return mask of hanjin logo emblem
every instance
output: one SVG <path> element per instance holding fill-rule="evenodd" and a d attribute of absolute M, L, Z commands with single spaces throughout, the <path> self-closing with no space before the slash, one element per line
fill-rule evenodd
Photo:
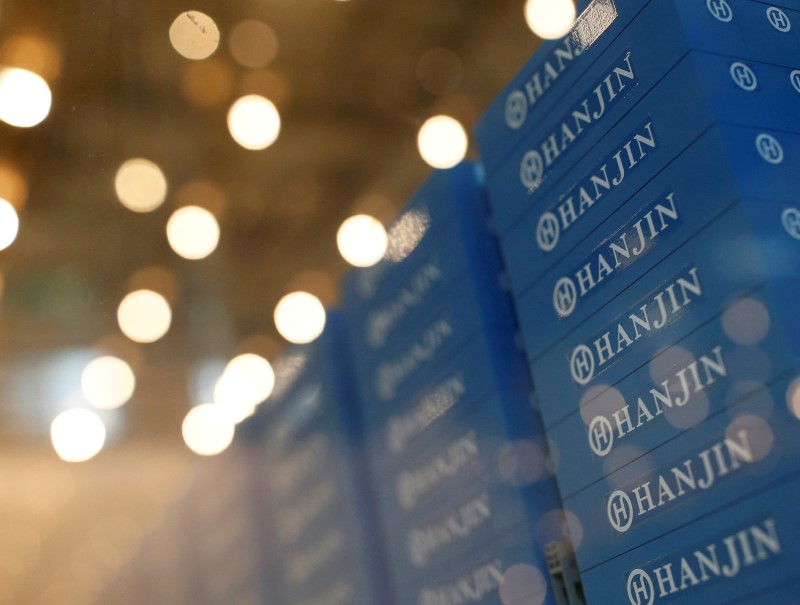
<path fill-rule="evenodd" d="M 590 447 L 595 454 L 600 457 L 606 456 L 611 450 L 613 445 L 614 437 L 612 426 L 610 422 L 603 416 L 597 416 L 592 421 L 589 427 L 588 438 Z"/>
<path fill-rule="evenodd" d="M 575 308 L 577 300 L 577 290 L 572 280 L 567 277 L 562 277 L 555 285 L 553 293 L 553 305 L 559 317 L 565 317 L 571 315 Z"/>
<path fill-rule="evenodd" d="M 707 7 L 710 13 L 718 20 L 722 22 L 730 22 L 733 17 L 732 9 L 726 0 L 707 0 Z"/>
<path fill-rule="evenodd" d="M 619 533 L 623 533 L 629 530 L 632 524 L 634 516 L 633 506 L 629 496 L 621 490 L 617 490 L 610 495 L 607 505 L 607 513 L 608 519 L 613 528 Z"/>
<path fill-rule="evenodd" d="M 655 594 L 653 582 L 647 573 L 640 569 L 634 569 L 629 575 L 627 583 L 627 592 L 631 605 L 653 605 Z"/>
<path fill-rule="evenodd" d="M 782 147 L 776 138 L 766 133 L 762 133 L 757 136 L 755 142 L 756 147 L 759 153 L 764 160 L 772 164 L 779 164 L 783 162 L 784 154 Z"/>
<path fill-rule="evenodd" d="M 589 383 L 594 375 L 595 363 L 592 353 L 588 346 L 582 344 L 578 346 L 573 350 L 570 361 L 570 371 L 573 378 L 579 385 L 585 385 Z"/>
<path fill-rule="evenodd" d="M 782 223 L 785 229 L 790 236 L 795 239 L 800 240 L 800 210 L 792 207 L 784 210 L 782 214 Z"/>
<path fill-rule="evenodd" d="M 516 130 L 524 124 L 527 116 L 528 103 L 524 94 L 520 91 L 513 91 L 507 98 L 505 106 L 505 119 L 508 126 L 513 129 Z"/>
<path fill-rule="evenodd" d="M 537 243 L 540 249 L 546 252 L 552 251 L 558 243 L 560 232 L 560 226 L 557 217 L 551 212 L 545 212 L 540 218 L 537 226 L 536 235 Z"/>
<path fill-rule="evenodd" d="M 751 68 L 745 64 L 740 62 L 736 62 L 731 65 L 730 70 L 730 74 L 733 80 L 742 90 L 749 91 L 755 90 L 757 86 L 757 79 L 755 74 Z"/>
<path fill-rule="evenodd" d="M 790 73 L 789 79 L 792 85 L 799 94 L 800 92 L 800 70 L 795 70 Z"/>
<path fill-rule="evenodd" d="M 766 12 L 768 20 L 773 27 L 780 32 L 785 33 L 791 31 L 791 23 L 785 12 L 776 7 L 769 7 Z"/>
<path fill-rule="evenodd" d="M 520 166 L 520 176 L 522 184 L 530 190 L 536 189 L 540 185 L 543 174 L 544 166 L 542 157 L 537 151 L 533 150 L 527 152 L 523 157 Z"/>

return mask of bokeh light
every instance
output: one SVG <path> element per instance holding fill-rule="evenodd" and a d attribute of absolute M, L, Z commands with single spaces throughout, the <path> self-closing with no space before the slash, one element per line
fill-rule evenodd
<path fill-rule="evenodd" d="M 524 8 L 525 20 L 531 30 L 539 37 L 545 39 L 554 39 L 559 38 L 567 34 L 573 26 L 576 15 L 576 10 L 573 0 L 527 0 Z"/>
<path fill-rule="evenodd" d="M 323 332 L 326 319 L 326 312 L 320 300 L 308 292 L 298 291 L 286 295 L 278 303 L 274 312 L 274 319 L 278 332 L 287 340 L 293 343 L 300 344 L 312 342 Z"/>
<path fill-rule="evenodd" d="M 214 404 L 206 403 L 192 408 L 185 417 L 182 424 L 182 435 L 185 443 L 194 453 L 205 456 L 212 456 L 223 452 L 232 442 L 235 431 L 235 425 L 227 411 L 221 407 Z"/>
<path fill-rule="evenodd" d="M 461 85 L 464 70 L 462 61 L 456 53 L 444 48 L 432 48 L 421 55 L 416 66 L 416 75 L 422 87 L 433 94 L 442 95 L 454 92 Z"/>
<path fill-rule="evenodd" d="M 88 363 L 81 375 L 81 384 L 83 393 L 89 403 L 100 409 L 111 409 L 116 408 L 124 404 L 130 399 L 134 392 L 136 380 L 132 369 L 124 360 L 112 356 L 101 356 Z"/>
<path fill-rule="evenodd" d="M 370 216 L 363 214 L 359 214 L 346 219 L 339 228 L 337 234 L 337 244 L 341 255 L 350 264 L 357 267 L 369 267 L 381 260 L 386 252 L 388 241 L 386 230 L 380 221 Z"/>
<path fill-rule="evenodd" d="M 461 123 L 451 117 L 444 115 L 437 115 L 425 121 L 419 131 L 417 141 L 419 152 L 426 163 L 435 168 L 442 169 L 453 167 L 465 158 L 468 147 L 468 138 L 465 130 Z"/>
<path fill-rule="evenodd" d="M 165 200 L 167 193 L 167 180 L 158 165 L 151 161 L 143 158 L 135 158 L 126 161 L 119 167 L 115 179 L 115 188 L 119 201 L 130 210 L 137 212 L 150 212 L 159 207 Z"/>
<path fill-rule="evenodd" d="M 206 14 L 196 11 L 186 11 L 175 18 L 169 30 L 169 39 L 174 49 L 185 58 L 193 60 L 199 60 L 207 58 L 217 50 L 220 40 L 220 32 L 214 20 Z"/>
<path fill-rule="evenodd" d="M 195 260 L 205 258 L 215 250 L 219 242 L 220 232 L 219 225 L 214 215 L 206 209 L 195 206 L 186 206 L 175 211 L 167 222 L 167 235 L 169 243 L 174 252 L 186 259 Z"/>
<path fill-rule="evenodd" d="M 232 104 L 227 116 L 227 121 L 230 134 L 239 145 L 249 150 L 262 150 L 272 145 L 279 136 L 281 123 L 280 116 L 276 107 L 271 101 L 259 95 L 248 95 L 240 98 Z"/>
<path fill-rule="evenodd" d="M 19 219 L 16 211 L 12 204 L 4 199 L 0 198 L 0 250 L 7 248 L 14 242 L 17 236 L 19 228 Z"/>
<path fill-rule="evenodd" d="M 163 296 L 151 290 L 143 290 L 133 291 L 124 297 L 118 308 L 117 317 L 120 328 L 127 337 L 136 342 L 145 343 L 155 342 L 165 335 L 169 329 L 172 315 L 169 304 Z"/>
<path fill-rule="evenodd" d="M 40 76 L 28 70 L 17 68 L 5 68 L 0 70 L 0 120 L 17 127 L 32 127 L 42 122 L 50 112 L 52 100 L 52 94 L 46 81 Z"/>
<path fill-rule="evenodd" d="M 279 47 L 278 39 L 274 31 L 265 23 L 251 18 L 237 23 L 231 31 L 228 41 L 229 50 L 236 61 L 244 67 L 253 68 L 259 68 L 264 67 L 273 61 L 277 55 Z"/>
<path fill-rule="evenodd" d="M 28 186 L 25 178 L 16 165 L 8 161 L 0 159 L 0 198 L 4 199 L 11 203 L 16 209 L 20 209 L 26 204 L 28 193 Z"/>
<path fill-rule="evenodd" d="M 186 100 L 199 107 L 216 107 L 225 104 L 232 97 L 234 84 L 234 75 L 229 62 L 219 58 L 213 57 L 204 61 L 188 63 L 181 78 L 181 92 Z"/>
<path fill-rule="evenodd" d="M 105 442 L 106 434 L 106 428 L 101 418 L 95 413 L 89 410 L 80 408 L 74 408 L 61 413 L 51 422 L 51 440 L 56 453 L 62 460 L 70 462 L 82 462 L 90 459 L 100 452 Z"/>
<path fill-rule="evenodd" d="M 268 360 L 256 354 L 246 353 L 235 357 L 227 365 L 214 390 L 214 402 L 227 409 L 234 421 L 238 423 L 249 416 L 255 410 L 256 406 L 268 398 L 272 391 L 275 383 L 275 374 L 271 365 Z"/>

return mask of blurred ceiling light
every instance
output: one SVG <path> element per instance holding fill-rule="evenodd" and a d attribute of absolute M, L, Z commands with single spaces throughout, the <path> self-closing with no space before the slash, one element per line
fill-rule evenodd
<path fill-rule="evenodd" d="M 292 343 L 301 344 L 312 342 L 323 332 L 326 320 L 326 311 L 318 298 L 307 292 L 298 291 L 286 295 L 277 304 L 274 313 L 274 319 L 278 332 L 287 340 Z"/>
<path fill-rule="evenodd" d="M 0 160 L 0 197 L 8 201 L 17 209 L 23 208 L 27 200 L 28 188 L 26 181 L 22 174 L 16 166 L 8 161 Z"/>
<path fill-rule="evenodd" d="M 80 408 L 74 408 L 61 413 L 51 422 L 51 440 L 57 455 L 63 460 L 69 462 L 80 462 L 88 460 L 100 452 L 105 442 L 106 434 L 106 428 L 101 418 L 95 413 L 89 410 Z"/>
<path fill-rule="evenodd" d="M 133 394 L 135 386 L 135 376 L 130 366 L 124 360 L 111 356 L 101 356 L 88 363 L 81 375 L 81 384 L 83 393 L 89 403 L 100 409 L 113 409 L 119 407 L 127 402 Z"/>
<path fill-rule="evenodd" d="M 227 409 L 236 423 L 240 422 L 249 416 L 259 404 L 268 398 L 274 388 L 275 376 L 272 366 L 266 359 L 258 355 L 248 353 L 237 356 L 230 361 L 216 384 L 214 392 L 214 399 L 215 403 Z"/>
<path fill-rule="evenodd" d="M 445 48 L 434 48 L 425 52 L 417 61 L 416 70 L 417 77 L 420 83 L 427 91 L 438 95 L 442 95 L 454 92 L 460 86 L 463 76 L 463 63 L 457 54 Z"/>
<path fill-rule="evenodd" d="M 186 206 L 175 211 L 168 220 L 166 231 L 169 243 L 174 252 L 186 259 L 197 260 L 209 256 L 216 248 L 219 242 L 220 232 L 219 224 L 213 214 L 206 209 L 195 206 Z"/>
<path fill-rule="evenodd" d="M 531 30 L 539 37 L 545 39 L 554 39 L 559 38 L 567 34 L 573 26 L 576 16 L 576 9 L 573 0 L 527 0 L 524 8 L 525 20 Z"/>
<path fill-rule="evenodd" d="M 273 61 L 277 55 L 279 46 L 277 36 L 270 26 L 258 20 L 250 19 L 237 23 L 232 30 L 228 42 L 230 51 L 235 60 L 243 66 L 250 68 L 257 68 L 264 67 Z"/>
<path fill-rule="evenodd" d="M 214 404 L 206 403 L 192 408 L 185 417 L 182 424 L 182 434 L 185 443 L 194 453 L 205 456 L 212 456 L 221 453 L 229 446 L 233 439 L 235 431 L 235 425 L 227 411 L 221 407 Z"/>
<path fill-rule="evenodd" d="M 419 131 L 417 141 L 419 151 L 423 159 L 432 167 L 440 169 L 451 168 L 464 159 L 468 146 L 468 140 L 466 132 L 461 123 L 451 117 L 443 115 L 439 115 L 430 118 L 424 122 Z"/>
<path fill-rule="evenodd" d="M 119 201 L 130 210 L 137 212 L 150 212 L 159 207 L 165 200 L 167 193 L 167 181 L 159 166 L 149 160 L 141 158 L 135 158 L 126 161 L 119 167 L 115 179 L 115 188 Z"/>
<path fill-rule="evenodd" d="M 0 198 L 0 250 L 7 248 L 14 242 L 17 236 L 19 228 L 19 220 L 18 215 L 13 205 L 5 199 Z"/>
<path fill-rule="evenodd" d="M 247 95 L 236 100 L 229 110 L 227 117 L 228 128 L 233 139 L 244 148 L 250 150 L 262 150 L 273 144 L 278 137 L 281 125 L 280 116 L 274 104 L 267 99 L 259 95 Z"/>
<path fill-rule="evenodd" d="M 386 231 L 381 222 L 370 216 L 363 214 L 359 214 L 346 219 L 339 228 L 337 234 L 337 244 L 341 255 L 350 264 L 357 267 L 370 267 L 382 259 L 386 251 L 388 240 Z"/>
<path fill-rule="evenodd" d="M 28 70 L 16 68 L 2 68 L 0 72 L 0 120 L 17 127 L 32 127 L 42 122 L 48 115 L 51 109 L 52 95 L 49 87 L 45 80 L 38 75 Z"/>
<path fill-rule="evenodd" d="M 172 313 L 169 305 L 164 297 L 152 290 L 137 290 L 126 295 L 118 307 L 117 316 L 120 328 L 127 337 L 136 342 L 145 343 L 155 342 L 166 334 L 170 326 Z"/>
<path fill-rule="evenodd" d="M 3 44 L 0 50 L 0 64 L 29 70 L 40 75 L 47 81 L 52 81 L 59 75 L 61 66 L 61 55 L 59 50 L 52 41 L 41 36 L 28 34 L 16 34 L 8 37 Z"/>
<path fill-rule="evenodd" d="M 206 14 L 196 11 L 186 11 L 175 18 L 169 30 L 169 38 L 174 49 L 185 58 L 193 60 L 199 60 L 207 58 L 217 50 L 220 40 L 220 32 L 214 20 Z"/>
<path fill-rule="evenodd" d="M 222 105 L 228 101 L 232 94 L 234 83 L 234 76 L 228 61 L 217 58 L 211 58 L 205 61 L 191 63 L 186 66 L 181 81 L 181 92 L 188 102 L 201 107 L 216 107 Z"/>

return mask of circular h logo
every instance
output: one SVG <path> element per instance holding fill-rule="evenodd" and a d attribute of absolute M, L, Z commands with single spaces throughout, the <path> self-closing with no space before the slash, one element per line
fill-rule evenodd
<path fill-rule="evenodd" d="M 789 79 L 792 85 L 799 94 L 800 92 L 800 70 L 795 70 L 790 73 Z"/>
<path fill-rule="evenodd" d="M 627 592 L 631 605 L 653 605 L 655 594 L 653 582 L 647 573 L 640 569 L 634 569 L 629 575 L 627 583 Z"/>
<path fill-rule="evenodd" d="M 733 17 L 732 9 L 726 0 L 707 0 L 707 7 L 712 16 L 721 22 L 726 23 L 731 21 Z"/>
<path fill-rule="evenodd" d="M 758 152 L 766 162 L 777 165 L 783 162 L 784 154 L 782 147 L 776 138 L 763 132 L 756 137 L 755 144 Z"/>
<path fill-rule="evenodd" d="M 534 190 L 540 185 L 543 175 L 544 166 L 542 157 L 537 151 L 531 150 L 526 153 L 521 160 L 520 169 L 520 178 L 523 185 L 530 190 Z"/>
<path fill-rule="evenodd" d="M 588 436 L 589 446 L 598 457 L 605 457 L 612 449 L 614 440 L 614 436 L 612 426 L 609 420 L 603 416 L 596 416 L 589 425 Z"/>
<path fill-rule="evenodd" d="M 558 315 L 562 318 L 571 315 L 575 308 L 577 301 L 577 292 L 573 281 L 567 277 L 563 277 L 556 282 L 553 293 L 553 305 Z"/>
<path fill-rule="evenodd" d="M 505 106 L 505 119 L 508 126 L 513 129 L 516 130 L 522 126 L 526 120 L 528 105 L 525 95 L 520 91 L 513 91 L 507 98 Z"/>
<path fill-rule="evenodd" d="M 795 239 L 800 240 L 800 210 L 793 207 L 785 209 L 782 214 L 782 223 L 785 229 L 790 236 Z"/>
<path fill-rule="evenodd" d="M 557 217 L 551 212 L 545 212 L 539 219 L 536 232 L 536 240 L 540 249 L 545 252 L 550 252 L 557 246 L 560 234 L 560 226 Z"/>
<path fill-rule="evenodd" d="M 780 32 L 785 33 L 791 31 L 791 23 L 786 13 L 777 7 L 769 7 L 766 12 L 768 20 L 773 27 Z"/>
<path fill-rule="evenodd" d="M 756 89 L 757 85 L 757 79 L 755 74 L 751 68 L 745 64 L 740 62 L 734 62 L 730 68 L 730 75 L 734 82 L 744 91 L 752 91 Z"/>
<path fill-rule="evenodd" d="M 633 506 L 629 496 L 624 492 L 620 490 L 616 490 L 609 498 L 607 505 L 607 516 L 611 525 L 617 532 L 622 533 L 627 532 L 630 528 L 633 522 Z"/>
<path fill-rule="evenodd" d="M 593 377 L 595 368 L 595 362 L 591 351 L 588 346 L 581 344 L 573 350 L 570 361 L 570 370 L 573 380 L 581 385 L 585 385 L 589 383 Z"/>

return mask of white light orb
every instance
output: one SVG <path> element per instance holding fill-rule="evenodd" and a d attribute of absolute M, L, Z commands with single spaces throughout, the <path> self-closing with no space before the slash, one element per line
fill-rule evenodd
<path fill-rule="evenodd" d="M 13 205 L 4 199 L 0 198 L 0 250 L 7 248 L 14 242 L 17 236 L 19 228 L 19 220 L 17 212 Z"/>
<path fill-rule="evenodd" d="M 182 434 L 185 444 L 195 453 L 205 456 L 212 456 L 223 452 L 233 441 L 235 430 L 234 422 L 227 411 L 221 407 L 210 403 L 205 403 L 192 408 L 185 417 L 182 424 Z"/>
<path fill-rule="evenodd" d="M 143 158 L 135 158 L 126 161 L 119 167 L 115 179 L 115 191 L 120 202 L 129 209 L 136 212 L 150 212 L 159 207 L 165 200 L 167 193 L 167 181 L 162 171 L 156 163 Z"/>
<path fill-rule="evenodd" d="M 51 423 L 51 440 L 57 455 L 63 460 L 69 462 L 82 462 L 90 459 L 100 452 L 105 442 L 106 434 L 106 428 L 101 418 L 95 413 L 87 409 L 75 408 L 60 413 Z"/>
<path fill-rule="evenodd" d="M 38 75 L 28 70 L 16 68 L 5 68 L 0 71 L 0 120 L 13 126 L 26 128 L 35 126 L 43 121 L 49 114 L 52 102 L 52 94 L 46 81 Z"/>
<path fill-rule="evenodd" d="M 308 292 L 298 291 L 284 296 L 275 307 L 274 318 L 278 332 L 287 340 L 292 343 L 301 344 L 312 342 L 323 332 L 326 320 L 326 313 L 324 307 L 318 298 Z"/>
<path fill-rule="evenodd" d="M 132 369 L 124 360 L 111 356 L 103 356 L 90 361 L 81 373 L 81 384 L 83 393 L 89 403 L 100 409 L 114 409 L 124 404 L 130 399 L 134 392 L 136 380 Z"/>
<path fill-rule="evenodd" d="M 524 9 L 526 23 L 537 36 L 544 39 L 555 39 L 565 36 L 573 26 L 576 16 L 576 10 L 573 0 L 527 0 Z"/>
<path fill-rule="evenodd" d="M 143 343 L 149 343 L 157 341 L 166 334 L 170 327 L 172 315 L 170 305 L 163 296 L 151 290 L 142 289 L 134 291 L 125 296 L 118 308 L 117 317 L 120 328 L 125 336 L 136 342 Z"/>
<path fill-rule="evenodd" d="M 275 373 L 269 361 L 258 355 L 248 353 L 237 356 L 230 361 L 215 386 L 214 395 L 214 402 L 228 410 L 237 424 L 251 415 L 258 405 L 270 396 L 275 383 Z"/>
<path fill-rule="evenodd" d="M 439 115 L 430 118 L 424 122 L 419 131 L 417 139 L 418 149 L 424 161 L 434 168 L 441 169 L 451 168 L 464 159 L 468 148 L 468 138 L 465 130 L 461 123 L 451 117 L 444 115 Z"/>
<path fill-rule="evenodd" d="M 232 104 L 227 115 L 227 122 L 230 134 L 239 145 L 248 150 L 262 150 L 273 144 L 279 136 L 281 124 L 279 112 L 273 103 L 260 95 L 248 95 L 240 98 Z"/>
<path fill-rule="evenodd" d="M 337 244 L 341 255 L 350 264 L 357 267 L 370 267 L 382 259 L 386 251 L 388 243 L 387 233 L 382 223 L 371 216 L 360 214 L 346 219 L 339 228 L 337 234 Z"/>
<path fill-rule="evenodd" d="M 207 58 L 217 50 L 220 40 L 220 34 L 218 26 L 210 16 L 197 11 L 186 11 L 175 18 L 169 30 L 169 39 L 174 49 L 185 58 L 193 60 L 199 60 Z"/>
<path fill-rule="evenodd" d="M 186 206 L 175 211 L 167 222 L 167 235 L 169 243 L 174 252 L 186 259 L 195 260 L 207 257 L 215 250 L 219 242 L 220 230 L 217 220 L 211 212 L 203 208 L 195 206 Z"/>

